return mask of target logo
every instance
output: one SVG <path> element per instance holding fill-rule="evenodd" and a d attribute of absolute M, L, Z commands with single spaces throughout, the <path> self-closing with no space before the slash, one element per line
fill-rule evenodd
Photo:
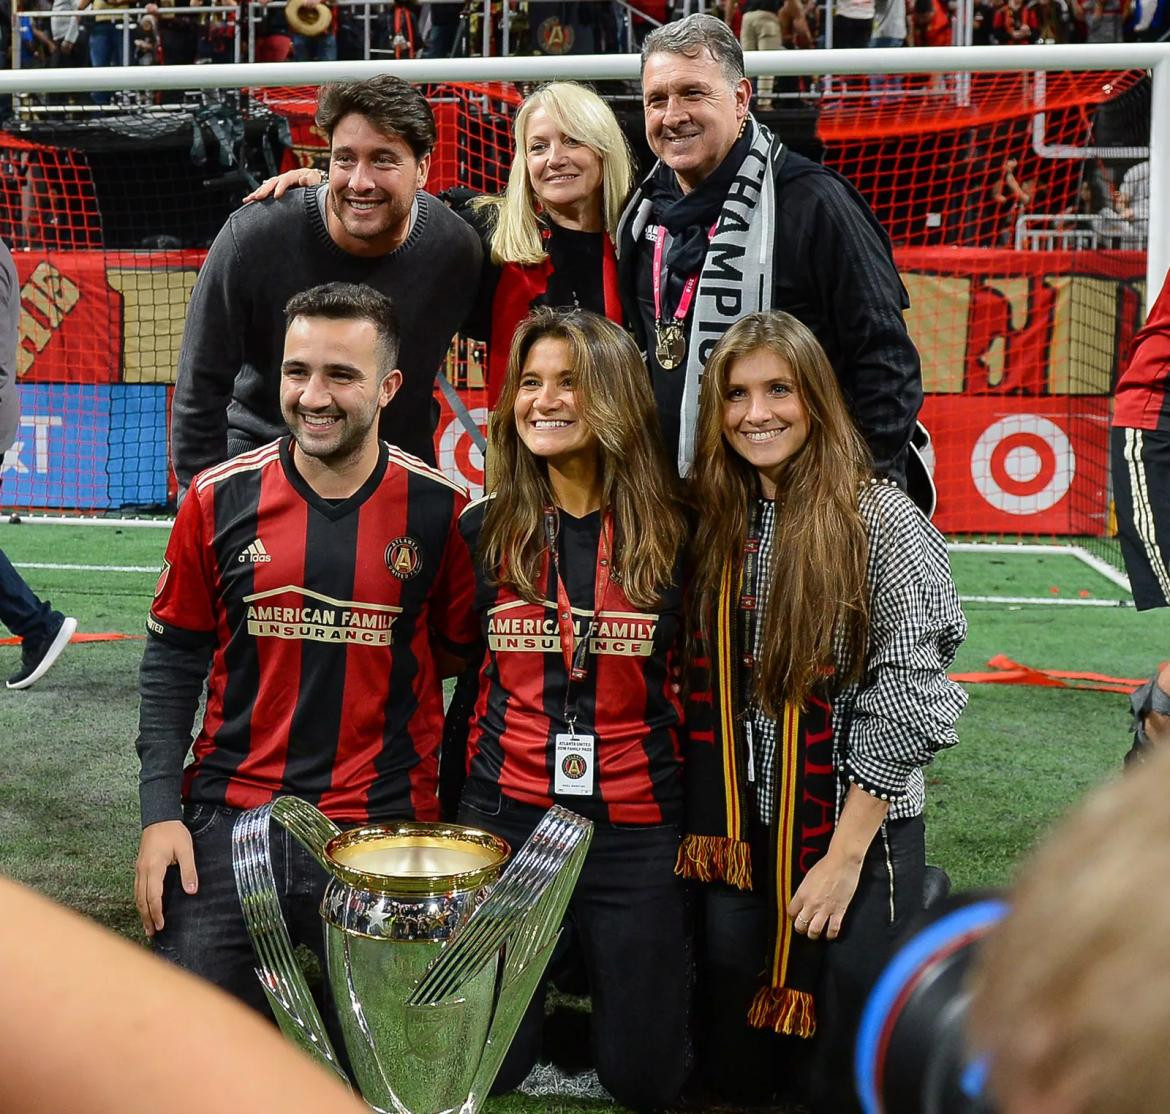
<path fill-rule="evenodd" d="M 976 489 L 990 505 L 1002 512 L 1015 515 L 1031 515 L 1048 510 L 1060 501 L 1069 491 L 1075 475 L 1075 456 L 1067 434 L 1055 423 L 1042 415 L 1024 413 L 1001 418 L 989 426 L 976 441 L 971 456 L 971 474 Z"/>
<path fill-rule="evenodd" d="M 484 461 L 482 453 L 458 418 L 452 416 L 443 429 L 438 441 L 438 458 L 440 469 L 467 488 L 472 497 L 482 493 L 484 482 Z M 471 417 L 481 430 L 485 428 L 488 420 L 488 410 L 484 407 L 476 407 L 470 410 Z"/>

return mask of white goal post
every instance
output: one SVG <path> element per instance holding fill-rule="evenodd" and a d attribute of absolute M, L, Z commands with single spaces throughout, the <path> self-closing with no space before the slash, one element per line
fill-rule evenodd
<path fill-rule="evenodd" d="M 101 92 L 318 85 L 333 81 L 359 79 L 389 72 L 415 83 L 534 82 L 559 79 L 592 80 L 636 80 L 639 75 L 639 58 L 632 54 L 551 57 L 519 56 L 484 58 L 351 62 L 326 62 L 24 70 L 0 72 L 0 96 L 27 93 Z M 1170 47 L 1170 43 L 994 46 L 748 52 L 745 59 L 748 76 L 818 76 L 828 74 L 1035 72 L 1149 69 L 1152 79 L 1149 153 L 1151 198 L 1170 198 Z M 1150 205 L 1146 297 L 1152 300 L 1170 268 L 1170 206 Z"/>

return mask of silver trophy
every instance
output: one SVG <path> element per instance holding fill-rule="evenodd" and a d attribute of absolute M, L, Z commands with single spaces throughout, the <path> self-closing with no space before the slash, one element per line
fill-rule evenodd
<path fill-rule="evenodd" d="M 279 1024 L 288 1037 L 348 1082 L 294 954 L 276 893 L 269 850 L 270 822 L 276 820 L 313 854 L 330 875 L 321 904 L 328 978 L 355 1081 L 365 1101 L 380 1114 L 474 1114 L 486 1097 L 526 1009 L 542 977 L 591 839 L 592 823 L 554 805 L 505 869 L 510 850 L 505 841 L 482 830 L 457 825 L 400 821 L 342 831 L 314 807 L 294 797 L 282 797 L 238 817 L 233 832 L 233 866 L 245 919 L 258 958 L 257 975 Z"/>

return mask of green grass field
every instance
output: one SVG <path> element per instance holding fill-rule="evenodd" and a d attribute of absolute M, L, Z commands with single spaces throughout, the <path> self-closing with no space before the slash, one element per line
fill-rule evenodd
<path fill-rule="evenodd" d="M 132 901 L 132 880 L 138 833 L 136 781 L 136 672 L 142 642 L 125 640 L 72 645 L 43 681 L 27 692 L 0 691 L 0 870 L 126 935 L 141 938 Z M 1127 745 L 1128 703 L 1123 694 L 984 684 L 971 686 L 971 701 L 960 723 L 960 744 L 928 769 L 928 847 L 930 860 L 946 867 L 957 889 L 1005 884 L 1015 864 L 1050 825 L 1091 787 L 1117 771 Z M 1065 606 L 1054 601 L 1086 598 L 1117 601 L 1124 593 L 1082 563 L 1064 555 L 1025 556 L 1008 551 L 994 555 L 955 554 L 952 565 L 962 596 L 1034 597 L 1054 600 L 1048 606 L 975 603 L 966 606 L 971 632 L 954 669 L 980 673 L 997 653 L 1031 666 L 1141 678 L 1170 653 L 1170 636 L 1164 615 L 1118 606 Z M 0 544 L 37 592 L 79 619 L 81 632 L 140 635 L 167 536 L 166 530 L 0 523 Z M 494 1111 L 598 1109 L 597 1104 L 508 1098 L 491 1104 Z M 7 676 L 18 660 L 18 646 L 0 646 L 0 675 Z M 128 571 L 95 571 L 95 565 Z"/>

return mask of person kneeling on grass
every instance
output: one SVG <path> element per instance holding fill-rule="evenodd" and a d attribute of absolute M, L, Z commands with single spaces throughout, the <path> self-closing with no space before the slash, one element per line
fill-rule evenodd
<path fill-rule="evenodd" d="M 967 632 L 942 539 L 907 496 L 890 482 L 876 480 L 832 368 L 811 331 L 788 313 L 774 312 L 746 316 L 724 333 L 706 366 L 699 403 L 697 448 L 690 490 L 698 518 L 695 544 L 696 681 L 688 707 L 687 820 L 679 872 L 705 882 L 701 979 L 700 1067 L 710 1087 L 731 1097 L 763 1103 L 806 1068 L 808 1103 L 817 1113 L 845 1114 L 856 1107 L 849 1085 L 853 1039 L 865 998 L 902 926 L 922 907 L 925 864 L 922 767 L 956 740 L 954 725 L 967 697 L 945 672 Z"/>
<path fill-rule="evenodd" d="M 659 435 L 649 381 L 634 341 L 616 324 L 589 311 L 538 311 L 522 321 L 514 335 L 500 401 L 490 421 L 490 452 L 497 484 L 494 494 L 467 507 L 459 528 L 475 561 L 481 630 L 486 649 L 458 819 L 521 845 L 554 801 L 594 821 L 592 842 L 565 918 L 576 935 L 593 999 L 591 1041 L 599 1080 L 622 1105 L 642 1110 L 667 1106 L 677 1099 L 689 1066 L 690 943 L 686 885 L 674 873 L 683 807 L 681 702 L 673 683 L 683 636 L 680 554 L 685 520 Z M 519 1085 L 539 1057 L 544 1015 L 544 986 L 538 990 L 508 1051 L 495 1086 L 500 1091 Z"/>
<path fill-rule="evenodd" d="M 158 953 L 267 1011 L 232 872 L 231 831 L 239 812 L 289 793 L 313 803 L 339 825 L 437 815 L 437 754 L 443 719 L 440 673 L 462 669 L 462 650 L 476 641 L 472 569 L 456 525 L 467 496 L 441 473 L 378 439 L 378 418 L 399 387 L 397 317 L 389 298 L 366 287 L 333 282 L 296 295 L 288 302 L 280 397 L 282 414 L 292 434 L 198 474 L 178 512 L 150 614 L 140 678 L 140 792 L 143 827 L 134 892 L 141 920 Z M 292 943 L 304 943 L 324 962 L 319 906 L 327 874 L 300 844 L 281 832 L 272 847 Z M 190 766 L 182 768 L 210 654 L 207 706 Z"/>

